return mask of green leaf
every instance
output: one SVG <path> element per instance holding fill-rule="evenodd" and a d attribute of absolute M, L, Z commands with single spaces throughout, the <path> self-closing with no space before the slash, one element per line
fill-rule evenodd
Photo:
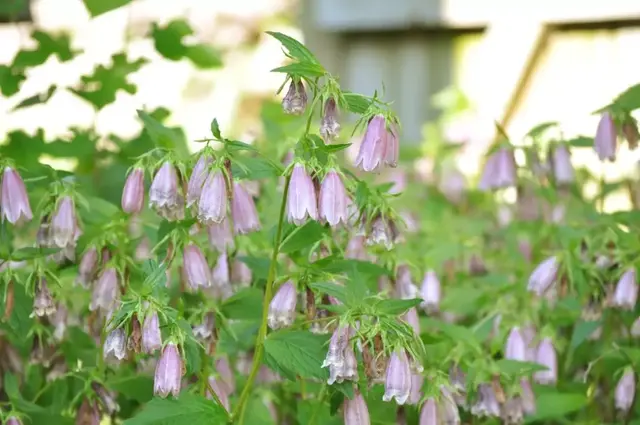
<path fill-rule="evenodd" d="M 356 93 L 347 92 L 343 92 L 343 96 L 346 101 L 346 106 L 348 110 L 352 112 L 360 115 L 366 113 L 368 109 L 372 102 L 370 98 Z"/>
<path fill-rule="evenodd" d="M 262 308 L 263 294 L 260 289 L 253 287 L 251 288 L 245 288 L 235 293 L 235 294 L 224 301 L 221 306 L 221 311 L 224 316 L 237 320 L 260 320 Z"/>
<path fill-rule="evenodd" d="M 225 143 L 226 147 L 233 151 L 248 151 L 257 152 L 258 150 L 257 148 L 247 143 L 239 141 L 233 140 L 225 140 Z"/>
<path fill-rule="evenodd" d="M 180 154 L 185 155 L 188 153 L 186 142 L 184 138 L 184 134 L 176 129 L 166 127 L 143 110 L 138 110 L 137 112 L 140 119 L 142 120 L 145 130 L 156 146 L 172 150 L 178 150 Z"/>
<path fill-rule="evenodd" d="M 578 136 L 578 137 L 568 140 L 567 142 L 570 146 L 578 148 L 583 147 L 592 147 L 594 144 L 594 140 L 592 137 L 582 136 Z"/>
<path fill-rule="evenodd" d="M 319 61 L 315 57 L 304 45 L 293 38 L 279 32 L 273 32 L 267 31 L 267 35 L 268 34 L 280 41 L 283 46 L 287 49 L 289 55 L 294 58 L 299 60 L 301 62 L 306 62 L 319 65 Z"/>
<path fill-rule="evenodd" d="M 378 312 L 385 314 L 395 315 L 399 315 L 403 314 L 408 310 L 413 307 L 417 306 L 424 300 L 416 298 L 414 299 L 384 299 L 380 301 L 376 304 L 376 308 Z"/>
<path fill-rule="evenodd" d="M 223 63 L 222 61 L 221 54 L 218 50 L 211 46 L 206 44 L 197 44 L 195 45 L 187 46 L 183 55 L 186 57 L 197 67 L 201 69 L 208 69 L 221 67 Z"/>
<path fill-rule="evenodd" d="M 347 294 L 346 289 L 344 286 L 329 282 L 315 282 L 308 285 L 312 288 L 312 289 L 328 295 L 333 297 L 342 302 L 345 303 L 347 299 Z"/>
<path fill-rule="evenodd" d="M 640 108 L 640 84 L 636 84 L 628 88 L 617 97 L 613 102 L 617 107 L 626 111 L 631 111 Z"/>
<path fill-rule="evenodd" d="M 45 103 L 49 101 L 49 100 L 53 95 L 57 89 L 57 85 L 51 85 L 46 92 L 36 94 L 25 99 L 13 108 L 13 111 L 27 107 Z"/>
<path fill-rule="evenodd" d="M 321 65 L 317 63 L 307 62 L 298 62 L 272 69 L 271 72 L 285 73 L 287 74 L 310 78 L 311 79 L 321 77 L 325 75 L 326 71 Z"/>
<path fill-rule="evenodd" d="M 145 405 L 141 411 L 135 416 L 124 421 L 124 425 L 180 425 L 184 424 L 195 425 L 199 425 L 222 424 L 228 422 L 228 415 L 222 406 L 217 405 L 214 401 L 209 400 L 199 395 L 194 394 L 182 393 L 178 399 L 165 399 L 155 398 Z"/>
<path fill-rule="evenodd" d="M 11 259 L 15 261 L 20 261 L 29 260 L 37 258 L 43 258 L 50 255 L 54 254 L 60 251 L 60 248 L 52 248 L 26 247 L 14 251 L 11 255 Z"/>
<path fill-rule="evenodd" d="M 312 220 L 309 220 L 302 226 L 295 228 L 290 234 L 286 236 L 281 245 L 280 250 L 281 253 L 287 254 L 298 251 L 304 248 L 312 246 L 313 244 L 322 239 L 327 232 L 326 228 L 316 221 Z"/>
<path fill-rule="evenodd" d="M 270 261 L 268 258 L 264 258 L 244 256 L 236 257 L 248 266 L 251 270 L 255 278 L 260 279 L 266 279 L 270 265 Z"/>
<path fill-rule="evenodd" d="M 91 16 L 91 17 L 95 17 L 128 4 L 132 1 L 130 0 L 83 0 L 84 3 Z"/>
<path fill-rule="evenodd" d="M 176 19 L 169 22 L 166 26 L 162 27 L 154 23 L 152 28 L 151 35 L 154 40 L 154 45 L 156 49 L 163 57 L 175 61 L 182 59 L 186 55 L 187 47 L 183 43 L 183 38 L 194 33 L 188 22 L 182 19 Z"/>
<path fill-rule="evenodd" d="M 343 273 L 350 272 L 355 270 L 359 273 L 364 274 L 370 277 L 377 277 L 388 274 L 387 270 L 381 266 L 367 261 L 339 259 L 331 262 L 324 267 L 324 270 L 331 273 Z"/>
<path fill-rule="evenodd" d="M 283 170 L 280 166 L 265 158 L 259 157 L 254 157 L 243 155 L 235 155 L 232 160 L 232 172 L 233 176 L 239 179 L 256 180 L 280 176 Z"/>
<path fill-rule="evenodd" d="M 572 336 L 570 345 L 572 348 L 576 348 L 590 336 L 601 325 L 601 321 L 580 321 L 575 325 Z"/>
<path fill-rule="evenodd" d="M 136 374 L 134 370 L 127 370 L 125 374 L 121 366 L 118 370 L 117 375 L 110 377 L 106 383 L 109 388 L 123 395 L 140 403 L 145 403 L 152 399 L 153 395 L 153 379 L 149 376 Z"/>
<path fill-rule="evenodd" d="M 510 376 L 522 376 L 527 375 L 533 372 L 538 371 L 547 370 L 547 367 L 544 366 L 537 363 L 528 362 L 524 362 L 508 359 L 501 359 L 496 362 L 496 366 L 500 372 L 502 374 Z"/>
<path fill-rule="evenodd" d="M 11 67 L 4 65 L 0 65 L 0 90 L 3 95 L 7 97 L 13 96 L 19 92 L 21 84 L 26 78 L 24 71 L 15 67 Z"/>
<path fill-rule="evenodd" d="M 276 372 L 291 380 L 296 380 L 296 375 L 305 378 L 315 378 L 323 380 L 328 379 L 328 369 L 320 367 L 326 355 L 328 335 L 318 335 L 305 331 L 285 330 L 270 333 L 264 342 L 265 358 L 265 363 Z"/>
<path fill-rule="evenodd" d="M 218 122 L 216 118 L 215 117 L 212 121 L 210 126 L 212 134 L 216 139 L 221 140 L 222 140 L 222 138 L 220 128 Z"/>
<path fill-rule="evenodd" d="M 440 330 L 443 334 L 456 343 L 461 342 L 474 345 L 474 346 L 479 347 L 479 342 L 473 331 L 463 326 L 456 325 L 432 319 L 432 318 L 421 319 L 428 326 Z"/>
<path fill-rule="evenodd" d="M 564 394 L 551 392 L 540 394 L 536 397 L 536 413 L 526 419 L 526 423 L 555 418 L 560 418 L 565 416 L 586 406 L 588 402 L 588 398 L 585 394 L 573 393 L 568 393 Z"/>
<path fill-rule="evenodd" d="M 531 139 L 536 139 L 541 136 L 545 132 L 550 129 L 556 127 L 559 123 L 554 121 L 555 122 L 545 122 L 538 125 L 534 127 L 528 132 L 526 136 L 533 138 Z"/>
<path fill-rule="evenodd" d="M 326 153 L 335 153 L 344 150 L 348 148 L 352 145 L 351 143 L 348 143 L 344 144 L 331 144 L 325 145 L 318 147 L 318 151 L 319 150 Z"/>

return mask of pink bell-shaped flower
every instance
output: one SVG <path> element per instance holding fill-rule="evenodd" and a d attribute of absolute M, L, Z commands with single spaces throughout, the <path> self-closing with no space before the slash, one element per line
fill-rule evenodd
<path fill-rule="evenodd" d="M 612 116 L 610 112 L 606 111 L 602 113 L 601 118 L 598 124 L 594 141 L 594 148 L 598 156 L 601 161 L 614 161 L 616 157 L 617 139 L 617 130 Z"/>
<path fill-rule="evenodd" d="M 315 187 L 311 178 L 307 173 L 303 164 L 298 163 L 293 167 L 287 199 L 287 215 L 288 221 L 297 225 L 301 225 L 305 223 L 308 218 L 315 220 L 318 218 L 317 203 Z"/>
<path fill-rule="evenodd" d="M 142 211 L 144 204 L 144 170 L 141 168 L 134 168 L 129 174 L 126 179 L 122 195 L 121 204 L 123 211 L 129 214 L 136 214 Z"/>
<path fill-rule="evenodd" d="M 10 167 L 5 167 L 3 174 L 2 180 L 1 203 L 0 203 L 2 218 L 13 224 L 19 224 L 31 220 L 33 216 L 25 186 L 20 174 L 14 169 Z"/>

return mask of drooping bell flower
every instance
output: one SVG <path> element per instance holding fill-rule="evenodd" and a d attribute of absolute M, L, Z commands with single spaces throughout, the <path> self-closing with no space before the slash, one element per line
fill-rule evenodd
<path fill-rule="evenodd" d="M 508 425 L 515 425 L 523 423 L 524 414 L 522 406 L 522 401 L 520 395 L 515 395 L 506 399 L 502 407 L 501 417 L 503 424 Z"/>
<path fill-rule="evenodd" d="M 315 187 L 311 178 L 307 173 L 304 165 L 299 163 L 294 166 L 291 177 L 290 182 L 287 199 L 287 215 L 288 221 L 297 225 L 301 225 L 305 223 L 308 218 L 315 220 L 318 219 L 317 203 Z"/>
<path fill-rule="evenodd" d="M 457 169 L 446 169 L 441 176 L 438 183 L 438 189 L 445 197 L 448 201 L 455 204 L 460 203 L 463 199 L 465 194 L 467 183 L 465 176 Z"/>
<path fill-rule="evenodd" d="M 553 256 L 545 260 L 537 266 L 529 277 L 528 286 L 528 290 L 535 293 L 536 295 L 541 296 L 549 289 L 551 285 L 555 283 L 559 267 L 557 257 Z"/>
<path fill-rule="evenodd" d="M 342 382 L 345 380 L 352 380 L 357 379 L 357 363 L 353 349 L 349 342 L 351 334 L 351 328 L 347 325 L 340 325 L 334 332 L 330 340 L 328 351 L 321 367 L 329 367 L 329 378 L 327 382 L 330 385 L 336 382 Z"/>
<path fill-rule="evenodd" d="M 535 414 L 536 410 L 536 406 L 535 395 L 529 379 L 527 378 L 522 378 L 520 381 L 520 399 L 522 410 L 525 415 L 531 415 Z"/>
<path fill-rule="evenodd" d="M 99 404 L 97 400 L 93 401 L 87 398 L 84 398 L 76 414 L 75 421 L 75 425 L 100 425 L 101 421 L 101 414 Z"/>
<path fill-rule="evenodd" d="M 214 335 L 215 327 L 215 316 L 210 313 L 205 315 L 201 324 L 195 325 L 192 329 L 194 337 L 202 341 L 206 341 Z"/>
<path fill-rule="evenodd" d="M 458 364 L 452 364 L 449 369 L 449 379 L 450 387 L 452 391 L 451 395 L 456 404 L 466 409 L 467 404 L 466 399 L 467 394 L 466 381 L 466 376 L 464 372 Z"/>
<path fill-rule="evenodd" d="M 18 417 L 14 416 L 10 416 L 6 421 L 6 425 L 22 425 L 22 422 Z"/>
<path fill-rule="evenodd" d="M 145 316 L 145 317 L 142 329 L 142 348 L 145 353 L 152 354 L 157 350 L 162 349 L 162 338 L 159 323 L 158 313 L 154 311 Z"/>
<path fill-rule="evenodd" d="M 224 384 L 220 379 L 214 376 L 210 376 L 208 379 L 209 387 L 206 391 L 206 395 L 208 399 L 213 399 L 213 396 L 210 391 L 213 390 L 218 399 L 222 404 L 223 407 L 228 411 L 230 411 L 229 392 L 227 388 Z"/>
<path fill-rule="evenodd" d="M 440 386 L 441 396 L 438 404 L 439 414 L 444 422 L 444 423 L 449 424 L 460 424 L 460 417 L 457 405 L 450 391 L 445 385 Z"/>
<path fill-rule="evenodd" d="M 181 190 L 177 172 L 174 166 L 170 161 L 165 161 L 155 175 L 149 190 L 150 207 L 156 211 L 158 215 L 167 220 L 172 221 L 184 218 L 184 199 Z"/>
<path fill-rule="evenodd" d="M 205 181 L 202 189 L 198 204 L 198 220 L 202 223 L 208 225 L 216 223 L 220 223 L 225 219 L 227 212 L 227 188 L 224 174 L 221 169 L 217 169 L 210 172 Z"/>
<path fill-rule="evenodd" d="M 50 291 L 48 287 L 46 279 L 43 277 L 36 282 L 35 291 L 33 303 L 33 313 L 39 317 L 52 315 L 56 310 L 55 304 Z"/>
<path fill-rule="evenodd" d="M 190 207 L 199 201 L 204 183 L 207 177 L 207 171 L 212 162 L 212 158 L 208 155 L 202 153 L 198 159 L 193 169 L 188 183 L 186 201 L 187 207 Z"/>
<path fill-rule="evenodd" d="M 594 141 L 594 148 L 596 153 L 601 161 L 614 161 L 616 157 L 617 139 L 617 133 L 615 124 L 612 116 L 610 112 L 606 111 L 602 113 L 602 115 L 598 124 Z"/>
<path fill-rule="evenodd" d="M 387 402 L 395 398 L 397 404 L 402 405 L 406 402 L 410 394 L 411 388 L 411 369 L 405 350 L 401 350 L 392 352 L 386 372 L 385 387 L 385 392 L 382 399 Z"/>
<path fill-rule="evenodd" d="M 220 223 L 214 223 L 208 226 L 207 229 L 208 239 L 211 246 L 219 252 L 233 251 L 236 248 L 229 224 L 229 220 L 225 220 Z"/>
<path fill-rule="evenodd" d="M 282 103 L 283 111 L 288 114 L 297 115 L 304 113 L 307 105 L 307 94 L 303 83 L 301 80 L 297 80 L 292 79 L 287 92 L 284 97 Z"/>
<path fill-rule="evenodd" d="M 525 345 L 525 361 L 530 362 L 535 362 L 536 358 L 536 344 L 533 343 L 536 338 L 536 330 L 534 326 L 530 324 L 526 324 L 521 330 L 521 334 L 523 338 Z"/>
<path fill-rule="evenodd" d="M 491 384 L 484 384 L 480 384 L 478 388 L 477 401 L 471 408 L 472 415 L 480 417 L 500 417 L 500 407 L 494 391 Z"/>
<path fill-rule="evenodd" d="M 356 235 L 350 238 L 347 244 L 345 252 L 345 258 L 348 259 L 362 260 L 366 260 L 367 254 L 365 248 L 365 237 Z"/>
<path fill-rule="evenodd" d="M 183 267 L 187 282 L 192 290 L 196 290 L 200 287 L 210 287 L 212 283 L 212 279 L 209 267 L 204 256 L 204 255 L 198 246 L 194 244 L 189 244 L 184 248 L 183 257 Z"/>
<path fill-rule="evenodd" d="M 240 182 L 234 180 L 233 187 L 233 196 L 231 206 L 231 213 L 234 225 L 234 229 L 237 234 L 245 234 L 260 230 L 261 226 L 256 207 L 252 197 Z"/>
<path fill-rule="evenodd" d="M 390 219 L 379 216 L 372 221 L 366 240 L 366 245 L 370 246 L 379 245 L 384 246 L 387 250 L 391 250 L 396 242 L 397 236 L 398 236 L 395 232 L 395 224 Z"/>
<path fill-rule="evenodd" d="M 223 384 L 225 385 L 228 393 L 231 394 L 235 391 L 235 382 L 234 373 L 227 357 L 221 357 L 216 360 L 215 369 L 219 374 Z"/>
<path fill-rule="evenodd" d="M 325 176 L 322 182 L 319 194 L 318 204 L 320 219 L 326 221 L 332 227 L 336 227 L 341 224 L 346 225 L 348 221 L 348 216 L 347 207 L 349 200 L 345 187 L 339 174 L 332 168 Z"/>
<path fill-rule="evenodd" d="M 507 339 L 504 352 L 504 357 L 507 359 L 521 361 L 526 361 L 526 344 L 523 336 L 521 331 L 519 327 L 515 327 L 511 329 Z"/>
<path fill-rule="evenodd" d="M 64 196 L 58 200 L 57 207 L 52 217 L 50 228 L 50 235 L 54 244 L 58 247 L 63 248 L 75 244 L 77 228 L 77 221 L 73 199 L 68 196 Z"/>
<path fill-rule="evenodd" d="M 517 179 L 517 173 L 513 150 L 503 147 L 492 153 L 488 158 L 483 169 L 479 189 L 485 191 L 498 189 L 515 186 Z"/>
<path fill-rule="evenodd" d="M 403 317 L 403 320 L 409 324 L 412 328 L 414 332 L 416 335 L 420 335 L 421 332 L 419 318 L 418 313 L 415 307 L 413 307 L 407 311 Z"/>
<path fill-rule="evenodd" d="M 633 117 L 629 116 L 625 121 L 622 126 L 622 133 L 627 141 L 630 150 L 634 150 L 637 146 L 640 138 L 640 134 L 638 128 L 636 120 Z"/>
<path fill-rule="evenodd" d="M 278 290 L 270 302 L 268 316 L 268 324 L 271 329 L 275 330 L 280 328 L 289 327 L 295 321 L 297 301 L 297 295 L 295 287 L 292 282 L 287 281 L 278 288 Z"/>
<path fill-rule="evenodd" d="M 236 259 L 233 263 L 231 269 L 231 280 L 234 284 L 238 284 L 241 286 L 246 286 L 250 285 L 253 279 L 252 271 L 243 261 Z"/>
<path fill-rule="evenodd" d="M 555 349 L 552 342 L 549 338 L 544 338 L 539 344 L 536 353 L 536 357 L 535 359 L 536 363 L 540 364 L 546 367 L 548 369 L 534 372 L 534 379 L 538 384 L 549 385 L 555 384 L 557 380 L 557 358 Z"/>
<path fill-rule="evenodd" d="M 368 124 L 357 155 L 354 166 L 355 166 L 367 172 L 378 172 L 382 166 L 386 165 L 394 168 L 397 164 L 399 144 L 396 129 L 388 130 L 385 116 L 379 115 L 375 115 Z"/>
<path fill-rule="evenodd" d="M 418 298 L 420 294 L 418 288 L 413 282 L 410 268 L 406 264 L 402 264 L 398 266 L 396 273 L 396 283 L 395 288 L 396 296 L 401 299 L 411 299 Z"/>
<path fill-rule="evenodd" d="M 0 206 L 1 208 L 2 218 L 7 220 L 12 224 L 19 224 L 31 220 L 33 216 L 28 197 L 25 185 L 21 177 L 17 171 L 10 167 L 5 167 L 2 180 L 1 202 Z"/>
<path fill-rule="evenodd" d="M 108 359 L 111 356 L 119 361 L 124 359 L 126 355 L 126 340 L 127 340 L 125 332 L 123 328 L 118 328 L 113 330 L 109 333 L 105 339 L 103 350 L 103 355 L 104 359 Z"/>
<path fill-rule="evenodd" d="M 417 405 L 422 397 L 422 387 L 424 380 L 423 376 L 418 373 L 413 373 L 411 379 L 411 391 L 407 403 L 411 405 Z"/>
<path fill-rule="evenodd" d="M 624 272 L 617 283 L 613 297 L 612 306 L 627 310 L 634 310 L 638 296 L 638 286 L 635 268 L 630 268 Z"/>
<path fill-rule="evenodd" d="M 421 306 L 428 314 L 433 313 L 438 311 L 441 297 L 441 289 L 440 282 L 434 270 L 429 270 L 425 273 L 421 288 L 421 296 L 423 300 Z"/>
<path fill-rule="evenodd" d="M 136 214 L 142 211 L 144 204 L 144 169 L 136 167 L 128 175 L 124 186 L 121 200 L 121 204 L 123 211 L 129 214 Z"/>
<path fill-rule="evenodd" d="M 95 274 L 98 261 L 98 253 L 96 247 L 90 246 L 86 251 L 82 257 L 78 269 L 78 275 L 75 281 L 84 287 L 87 287 L 92 280 Z"/>
<path fill-rule="evenodd" d="M 60 342 L 64 340 L 65 335 L 67 327 L 68 314 L 68 310 L 63 304 L 59 303 L 56 307 L 53 315 L 48 319 L 54 328 L 53 336 L 56 341 Z"/>
<path fill-rule="evenodd" d="M 148 259 L 152 259 L 151 252 L 150 241 L 147 237 L 143 237 L 136 247 L 134 254 L 134 259 L 141 262 Z"/>
<path fill-rule="evenodd" d="M 436 402 L 434 398 L 428 398 L 424 403 L 421 410 L 420 414 L 419 425 L 439 425 L 437 406 Z"/>
<path fill-rule="evenodd" d="M 228 257 L 226 253 L 220 254 L 212 271 L 212 295 L 217 299 L 226 299 L 233 294 L 233 289 L 230 284 Z"/>
<path fill-rule="evenodd" d="M 107 390 L 106 388 L 97 382 L 92 382 L 91 387 L 98 397 L 105 411 L 109 415 L 113 415 L 121 409 L 117 403 L 117 394 L 112 391 Z"/>
<path fill-rule="evenodd" d="M 184 368 L 183 361 L 178 348 L 173 342 L 169 342 L 164 348 L 157 363 L 154 376 L 154 394 L 165 399 L 171 393 L 175 398 L 179 395 L 181 387 L 181 379 L 184 372 Z"/>
<path fill-rule="evenodd" d="M 93 311 L 100 309 L 106 311 L 110 311 L 114 307 L 118 292 L 118 277 L 116 269 L 112 267 L 107 267 L 100 275 L 97 281 L 95 282 L 92 294 L 92 299 L 90 305 L 90 310 Z"/>
<path fill-rule="evenodd" d="M 341 127 L 337 119 L 337 106 L 335 101 L 333 97 L 329 97 L 326 101 L 324 105 L 324 111 L 320 127 L 320 133 L 325 141 L 328 142 L 334 139 L 338 136 L 340 128 Z"/>
<path fill-rule="evenodd" d="M 361 393 L 356 388 L 353 400 L 345 397 L 343 407 L 343 413 L 344 425 L 370 425 L 370 418 L 368 409 L 365 401 Z"/>
<path fill-rule="evenodd" d="M 552 168 L 556 183 L 561 185 L 570 184 L 575 181 L 575 174 L 573 166 L 571 162 L 571 155 L 566 144 L 559 144 L 553 150 L 551 156 Z"/>
<path fill-rule="evenodd" d="M 615 405 L 617 409 L 623 412 L 628 412 L 632 405 L 634 400 L 636 388 L 636 380 L 634 372 L 631 368 L 627 368 L 617 384 L 615 391 Z"/>

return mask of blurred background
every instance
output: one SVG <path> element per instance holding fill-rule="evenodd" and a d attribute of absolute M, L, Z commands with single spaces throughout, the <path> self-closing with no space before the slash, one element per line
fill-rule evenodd
<path fill-rule="evenodd" d="M 592 114 L 624 89 L 640 81 L 637 69 L 640 40 L 640 3 L 636 0 L 482 0 L 231 0 L 1 0 L 0 5 L 0 139 L 19 129 L 26 141 L 40 135 L 45 139 L 68 138 L 72 128 L 93 128 L 98 135 L 115 135 L 115 140 L 134 137 L 142 128 L 134 110 L 164 108 L 168 124 L 182 128 L 189 149 L 198 149 L 193 140 L 209 136 L 210 121 L 215 115 L 223 128 L 247 142 L 261 133 L 263 101 L 274 100 L 283 75 L 268 72 L 285 60 L 279 42 L 264 34 L 266 30 L 283 32 L 306 43 L 332 73 L 339 76 L 343 88 L 371 96 L 376 90 L 385 99 L 393 102 L 403 124 L 403 145 L 419 146 L 436 139 L 467 144 L 456 162 L 466 174 L 477 175 L 482 156 L 495 137 L 494 120 L 502 124 L 516 144 L 533 126 L 546 121 L 559 121 L 561 132 L 557 137 L 593 136 L 599 116 Z M 574 150 L 574 163 L 615 179 L 636 172 L 638 155 L 627 150 L 625 143 L 615 167 L 603 167 L 590 149 Z M 121 5 L 102 14 L 105 5 Z M 35 29 L 48 35 L 33 35 Z"/>

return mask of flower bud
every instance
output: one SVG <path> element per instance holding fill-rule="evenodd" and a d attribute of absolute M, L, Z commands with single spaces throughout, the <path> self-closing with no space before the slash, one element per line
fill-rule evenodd
<path fill-rule="evenodd" d="M 627 141 L 630 150 L 634 150 L 638 145 L 640 137 L 636 120 L 632 117 L 629 116 L 625 121 L 622 126 L 622 133 Z"/>
<path fill-rule="evenodd" d="M 181 387 L 181 378 L 184 372 L 184 368 L 183 361 L 179 352 L 178 348 L 174 343 L 170 342 L 164 348 L 156 366 L 154 377 L 154 394 L 165 399 L 171 393 L 175 398 L 179 395 Z"/>
<path fill-rule="evenodd" d="M 210 172 L 205 181 L 202 189 L 198 205 L 198 219 L 201 223 L 209 225 L 215 223 L 220 223 L 225 219 L 227 211 L 227 190 L 225 177 L 221 169 L 217 169 Z"/>
<path fill-rule="evenodd" d="M 182 194 L 177 172 L 175 168 L 171 162 L 165 161 L 155 175 L 149 190 L 150 207 L 154 209 L 160 216 L 170 221 L 178 220 L 184 218 L 184 198 Z"/>
<path fill-rule="evenodd" d="M 48 287 L 46 279 L 43 277 L 38 280 L 35 287 L 35 292 L 33 304 L 33 313 L 37 316 L 41 317 L 46 315 L 47 316 L 51 315 L 56 312 L 56 308 L 52 296 Z"/>
<path fill-rule="evenodd" d="M 101 309 L 105 311 L 110 311 L 114 307 L 118 292 L 118 278 L 117 271 L 112 267 L 107 267 L 100 275 L 100 276 L 94 285 L 90 307 L 91 312 L 97 309 Z"/>
<path fill-rule="evenodd" d="M 98 402 L 89 400 L 88 398 L 84 398 L 82 403 L 76 414 L 75 423 L 77 425 L 100 425 L 102 416 L 100 411 Z"/>
<path fill-rule="evenodd" d="M 301 225 L 305 223 L 308 218 L 315 220 L 318 218 L 316 192 L 312 179 L 307 173 L 303 164 L 298 163 L 294 166 L 290 181 L 287 199 L 287 215 L 288 221 L 297 225 Z"/>
<path fill-rule="evenodd" d="M 331 97 L 324 103 L 324 111 L 320 127 L 320 133 L 324 139 L 324 140 L 328 142 L 334 139 L 339 135 L 340 125 L 337 120 L 337 106 L 335 101 L 333 97 Z"/>
<path fill-rule="evenodd" d="M 63 196 L 58 202 L 57 207 L 52 217 L 50 231 L 53 242 L 57 247 L 63 248 L 75 245 L 76 236 L 78 227 L 74 204 L 72 198 L 68 196 Z"/>
<path fill-rule="evenodd" d="M 387 130 L 385 151 L 384 164 L 389 167 L 396 168 L 399 156 L 399 147 L 398 130 L 395 124 L 392 123 Z"/>
<path fill-rule="evenodd" d="M 421 306 L 428 314 L 437 312 L 439 309 L 439 305 L 441 297 L 441 289 L 440 282 L 434 270 L 429 270 L 425 273 L 421 288 L 421 296 L 423 300 Z"/>
<path fill-rule="evenodd" d="M 320 219 L 325 220 L 331 227 L 335 227 L 341 224 L 346 225 L 348 221 L 347 207 L 349 200 L 342 180 L 338 173 L 332 168 L 325 176 L 322 182 L 319 195 L 319 200 L 318 205 L 319 209 Z"/>
<path fill-rule="evenodd" d="M 7 220 L 13 224 L 20 224 L 31 220 L 33 216 L 25 186 L 24 182 L 17 171 L 10 167 L 5 167 L 2 180 L 1 205 L 0 203 L 2 218 Z"/>
<path fill-rule="evenodd" d="M 90 246 L 86 251 L 82 257 L 79 266 L 78 271 L 78 275 L 75 282 L 81 284 L 85 289 L 92 280 L 93 280 L 98 262 L 98 254 L 97 250 L 94 246 Z"/>
<path fill-rule="evenodd" d="M 222 382 L 214 376 L 209 376 L 208 381 L 210 388 L 207 388 L 206 394 L 208 399 L 213 399 L 213 395 L 211 394 L 210 389 L 213 390 L 225 409 L 230 412 L 229 396 L 229 392 L 223 382 Z"/>
<path fill-rule="evenodd" d="M 507 338 L 507 341 L 505 346 L 504 357 L 507 359 L 521 361 L 526 361 L 526 343 L 520 328 L 514 326 L 511 330 Z"/>
<path fill-rule="evenodd" d="M 210 156 L 203 154 L 198 159 L 194 167 L 188 183 L 186 202 L 188 208 L 199 201 L 204 183 L 207 177 L 207 171 L 212 162 L 212 160 Z"/>
<path fill-rule="evenodd" d="M 400 350 L 400 351 L 392 353 L 389 363 L 387 367 L 385 383 L 385 392 L 383 396 L 383 401 L 389 401 L 395 398 L 397 404 L 403 405 L 409 397 L 411 389 L 411 372 L 410 365 L 404 350 Z"/>
<path fill-rule="evenodd" d="M 14 416 L 10 416 L 6 421 L 6 425 L 22 425 L 22 422 L 18 417 Z"/>
<path fill-rule="evenodd" d="M 472 415 L 480 417 L 500 417 L 500 407 L 494 391 L 491 384 L 480 384 L 478 388 L 477 401 L 472 407 L 471 410 Z"/>
<path fill-rule="evenodd" d="M 344 398 L 343 413 L 344 425 L 370 425 L 370 418 L 368 409 L 365 400 L 359 391 L 355 389 L 354 399 Z"/>
<path fill-rule="evenodd" d="M 537 266 L 529 277 L 528 286 L 528 290 L 535 293 L 536 295 L 541 296 L 549 289 L 551 285 L 555 283 L 559 265 L 556 257 L 554 256 L 545 260 Z"/>
<path fill-rule="evenodd" d="M 298 115 L 304 113 L 307 105 L 307 96 L 304 85 L 301 80 L 296 81 L 292 79 L 288 90 L 282 101 L 282 107 L 285 113 L 289 114 Z"/>
<path fill-rule="evenodd" d="M 598 124 L 594 141 L 594 148 L 600 160 L 603 161 L 607 160 L 614 161 L 616 156 L 617 138 L 617 133 L 614 121 L 610 112 L 606 111 L 602 113 L 602 115 Z"/>
<path fill-rule="evenodd" d="M 144 203 L 144 170 L 141 168 L 134 168 L 127 177 L 122 194 L 121 204 L 123 211 L 130 214 L 139 213 L 142 211 Z"/>
<path fill-rule="evenodd" d="M 548 369 L 546 370 L 536 371 L 534 374 L 534 380 L 539 384 L 548 385 L 557 383 L 557 356 L 552 341 L 548 338 L 544 338 L 539 344 L 536 353 L 535 362 L 544 366 Z"/>
<path fill-rule="evenodd" d="M 617 284 L 615 290 L 613 297 L 612 306 L 627 310 L 633 310 L 635 307 L 638 295 L 638 286 L 636 278 L 636 272 L 635 268 L 630 268 L 624 272 Z"/>
<path fill-rule="evenodd" d="M 268 324 L 270 328 L 274 330 L 285 327 L 289 327 L 295 319 L 296 314 L 297 296 L 295 286 L 289 281 L 282 284 L 270 302 L 268 316 Z"/>
<path fill-rule="evenodd" d="M 210 287 L 212 283 L 212 279 L 210 271 L 204 255 L 198 246 L 194 244 L 189 244 L 184 248 L 183 257 L 183 267 L 187 282 L 191 288 L 191 289 L 196 290 L 200 287 Z"/>
<path fill-rule="evenodd" d="M 560 144 L 553 149 L 551 157 L 553 171 L 556 183 L 561 185 L 574 183 L 575 175 L 573 166 L 571 162 L 571 158 L 570 153 L 566 145 Z"/>
<path fill-rule="evenodd" d="M 423 405 L 420 414 L 419 425 L 439 425 L 437 406 L 436 402 L 434 398 L 428 398 Z"/>
<path fill-rule="evenodd" d="M 398 144 L 397 137 L 394 132 L 388 132 L 385 117 L 381 115 L 375 115 L 369 122 L 362 140 L 354 165 L 366 172 L 378 172 L 381 166 L 385 164 L 393 166 L 397 160 L 397 154 Z"/>
<path fill-rule="evenodd" d="M 261 230 L 261 225 L 253 198 L 240 182 L 235 181 L 233 184 L 233 196 L 231 206 L 231 212 L 234 225 L 234 229 L 237 234 L 246 234 L 252 232 Z"/>
<path fill-rule="evenodd" d="M 126 335 L 124 329 L 118 328 L 110 332 L 107 336 L 104 343 L 103 351 L 103 355 L 104 359 L 108 359 L 110 355 L 114 357 L 118 360 L 123 360 L 126 355 Z"/>
<path fill-rule="evenodd" d="M 628 412 L 632 405 L 635 397 L 636 385 L 635 374 L 631 368 L 627 368 L 617 384 L 615 391 L 615 405 L 617 409 L 623 412 Z"/>
<path fill-rule="evenodd" d="M 152 354 L 157 350 L 162 349 L 162 338 L 159 323 L 158 313 L 154 311 L 145 316 L 142 332 L 142 348 L 145 353 Z"/>

